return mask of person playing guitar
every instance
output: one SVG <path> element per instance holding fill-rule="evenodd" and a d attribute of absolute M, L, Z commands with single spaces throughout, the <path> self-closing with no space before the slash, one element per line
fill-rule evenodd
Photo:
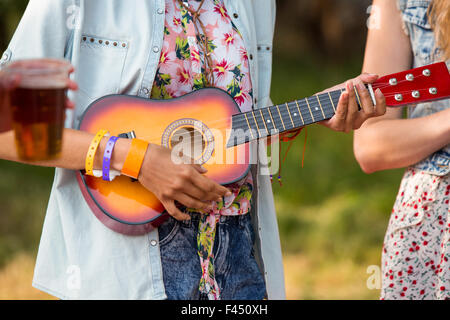
<path fill-rule="evenodd" d="M 65 129 L 61 159 L 32 164 L 57 168 L 44 226 L 32 285 L 62 299 L 285 299 L 280 243 L 269 177 L 252 170 L 247 176 L 231 185 L 223 186 L 208 178 L 205 169 L 197 164 L 174 164 L 170 149 L 151 143 L 146 150 L 137 177 L 139 183 L 154 194 L 161 202 L 171 218 L 158 228 L 140 236 L 124 236 L 105 227 L 92 214 L 77 185 L 76 172 L 86 168 L 86 156 L 95 134 L 73 129 L 88 105 L 98 98 L 119 93 L 154 99 L 172 99 L 204 87 L 216 87 L 228 92 L 243 112 L 269 105 L 273 29 L 275 18 L 275 0 L 241 1 L 217 0 L 187 1 L 173 0 L 139 1 L 100 0 L 96 1 L 73 1 L 31 0 L 2 62 L 29 57 L 67 58 L 76 68 L 75 78 L 79 86 L 78 95 L 70 94 L 76 103 L 73 128 Z M 378 79 L 377 75 L 363 74 L 339 87 L 346 88 L 336 107 L 336 115 L 321 124 L 335 131 L 348 132 L 359 128 L 367 119 L 385 114 L 386 102 L 380 90 L 375 91 L 376 107 L 365 85 Z M 121 172 L 134 142 L 130 139 L 119 138 L 111 158 L 111 169 Z M 7 132 L 0 135 L 0 159 L 19 161 L 14 146 L 13 133 Z M 103 157 L 109 140 L 103 136 L 93 159 L 93 168 L 101 170 Z M 355 88 L 361 101 L 359 110 Z"/>

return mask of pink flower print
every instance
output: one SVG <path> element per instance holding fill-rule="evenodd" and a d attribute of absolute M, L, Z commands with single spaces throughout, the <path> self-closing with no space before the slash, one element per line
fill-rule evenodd
<path fill-rule="evenodd" d="M 234 98 L 236 102 L 239 106 L 243 105 L 248 98 L 247 94 L 245 94 L 241 89 L 241 92 L 237 94 Z"/>
<path fill-rule="evenodd" d="M 190 57 L 191 59 L 192 67 L 192 71 L 198 75 L 199 75 L 199 78 L 201 78 L 201 72 L 202 74 L 201 67 L 201 62 L 200 53 L 198 49 L 199 48 L 195 48 L 191 47 L 190 51 L 191 53 Z"/>
<path fill-rule="evenodd" d="M 163 51 L 160 58 L 160 64 L 165 64 L 170 61 L 169 54 L 167 51 Z"/>
<path fill-rule="evenodd" d="M 235 40 L 235 39 L 232 33 L 226 33 L 225 32 L 223 41 L 224 45 L 228 47 L 230 45 L 234 44 Z"/>
<path fill-rule="evenodd" d="M 242 212 L 248 212 L 250 207 L 250 203 L 249 199 L 245 198 L 242 198 L 239 200 L 240 210 L 242 210 Z"/>
<path fill-rule="evenodd" d="M 228 14 L 224 4 L 220 3 L 222 4 L 216 4 L 214 7 L 214 12 L 219 13 L 223 19 L 227 21 L 231 19 L 230 18 Z"/>
<path fill-rule="evenodd" d="M 213 70 L 217 77 L 219 79 L 223 78 L 228 70 L 229 70 L 233 67 L 224 59 L 223 58 L 222 62 L 218 62 L 214 68 Z"/>
<path fill-rule="evenodd" d="M 247 50 L 243 47 L 242 46 L 239 50 L 239 51 L 241 58 L 244 62 L 248 62 L 248 54 Z"/>
<path fill-rule="evenodd" d="M 189 83 L 191 79 L 191 75 L 190 71 L 182 67 L 178 69 L 177 74 L 179 83 L 184 85 L 189 84 Z"/>
<path fill-rule="evenodd" d="M 174 17 L 172 22 L 174 23 L 172 24 L 176 27 L 181 26 L 181 19 L 180 19 L 176 17 Z"/>

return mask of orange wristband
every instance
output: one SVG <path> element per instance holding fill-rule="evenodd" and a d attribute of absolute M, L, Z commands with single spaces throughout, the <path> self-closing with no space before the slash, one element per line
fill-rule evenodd
<path fill-rule="evenodd" d="M 100 130 L 96 135 L 92 141 L 86 156 L 85 167 L 86 175 L 94 176 L 93 170 L 94 168 L 94 159 L 99 145 L 102 139 L 109 132 L 106 130 Z"/>
<path fill-rule="evenodd" d="M 142 140 L 137 139 L 133 139 L 131 145 L 130 151 L 129 152 L 124 163 L 121 173 L 126 176 L 136 179 L 138 178 L 147 149 L 148 149 L 149 143 Z"/>

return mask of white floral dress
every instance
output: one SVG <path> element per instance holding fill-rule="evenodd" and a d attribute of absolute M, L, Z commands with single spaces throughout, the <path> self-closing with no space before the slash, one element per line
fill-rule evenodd
<path fill-rule="evenodd" d="M 450 175 L 436 176 L 414 168 L 408 168 L 404 176 L 398 196 L 394 206 L 385 239 L 382 257 L 383 268 L 382 299 L 450 299 L 450 210 L 449 206 L 450 182 Z"/>

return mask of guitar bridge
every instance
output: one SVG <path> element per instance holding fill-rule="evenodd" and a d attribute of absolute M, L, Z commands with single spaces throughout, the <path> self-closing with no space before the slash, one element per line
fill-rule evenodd
<path fill-rule="evenodd" d="M 135 131 L 129 131 L 131 132 L 119 134 L 118 136 L 119 138 L 130 139 L 134 139 L 136 138 L 136 134 Z"/>

